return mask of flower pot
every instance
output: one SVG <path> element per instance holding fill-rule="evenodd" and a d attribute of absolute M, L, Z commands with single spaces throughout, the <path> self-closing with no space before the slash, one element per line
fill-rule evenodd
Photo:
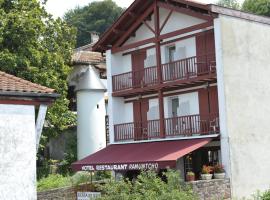
<path fill-rule="evenodd" d="M 225 177 L 225 173 L 214 173 L 214 178 L 217 179 L 224 179 Z"/>
<path fill-rule="evenodd" d="M 195 176 L 192 176 L 186 175 L 186 178 L 187 182 L 195 181 Z"/>
<path fill-rule="evenodd" d="M 213 175 L 211 174 L 201 174 L 202 181 L 203 180 L 211 180 Z"/>

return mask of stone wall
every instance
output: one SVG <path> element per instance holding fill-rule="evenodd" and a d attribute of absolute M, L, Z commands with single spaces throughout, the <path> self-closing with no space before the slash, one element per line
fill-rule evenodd
<path fill-rule="evenodd" d="M 201 180 L 188 183 L 192 186 L 194 192 L 197 193 L 200 200 L 227 200 L 231 199 L 231 195 L 230 180 L 228 179 L 214 179 L 210 180 Z"/>
<path fill-rule="evenodd" d="M 89 185 L 85 184 L 87 185 L 82 185 L 75 187 L 68 187 L 56 189 L 46 191 L 38 192 L 38 200 L 76 200 L 77 192 L 78 191 L 82 192 L 87 191 L 95 191 L 95 187 L 93 185 Z"/>
<path fill-rule="evenodd" d="M 38 192 L 38 200 L 70 200 L 76 200 L 76 191 L 71 187 L 66 187 L 68 188 L 63 188 L 50 190 L 42 192 Z"/>

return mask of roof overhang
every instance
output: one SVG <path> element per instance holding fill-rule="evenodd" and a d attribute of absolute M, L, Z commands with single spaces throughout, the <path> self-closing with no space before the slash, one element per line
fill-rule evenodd
<path fill-rule="evenodd" d="M 93 46 L 93 51 L 104 52 L 112 48 L 115 43 L 117 42 L 130 26 L 135 24 L 138 20 L 139 16 L 141 16 L 153 3 L 154 5 L 155 0 L 135 0 L 132 4 L 100 38 L 98 42 Z M 175 6 L 183 9 L 187 9 L 193 12 L 201 13 L 207 16 L 217 17 L 219 14 L 226 15 L 239 18 L 257 22 L 266 24 L 270 24 L 270 18 L 248 13 L 211 4 L 204 4 L 189 0 L 156 0 L 157 2 L 169 5 L 170 6 Z M 137 29 L 139 28 L 142 23 L 138 24 Z"/>
<path fill-rule="evenodd" d="M 60 94 L 54 93 L 36 93 L 28 92 L 10 91 L 0 91 L 0 104 L 21 104 L 34 105 L 45 104 L 49 104 L 53 103 L 56 99 L 56 98 L 60 97 Z"/>

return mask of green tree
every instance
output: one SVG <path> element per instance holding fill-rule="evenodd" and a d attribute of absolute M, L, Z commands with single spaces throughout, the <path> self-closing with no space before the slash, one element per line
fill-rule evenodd
<path fill-rule="evenodd" d="M 102 186 L 101 189 L 104 193 L 102 197 L 98 200 L 158 200 L 195 200 L 198 198 L 193 194 L 192 190 L 183 183 L 180 178 L 180 173 L 173 171 L 169 171 L 163 174 L 167 178 L 167 182 L 162 181 L 160 177 L 159 177 L 153 172 L 142 172 L 142 174 L 138 176 L 137 180 L 132 182 L 128 180 L 116 181 L 112 181 L 105 184 L 105 186 Z"/>
<path fill-rule="evenodd" d="M 77 28 L 77 46 L 81 46 L 90 43 L 91 40 L 90 35 L 90 31 L 95 31 L 101 34 L 108 28 L 112 25 L 112 24 L 120 15 L 123 11 L 122 7 L 118 7 L 116 3 L 111 0 L 105 0 L 103 1 L 90 3 L 88 6 L 82 7 L 78 7 L 74 9 L 69 11 L 64 15 L 64 19 L 68 24 L 73 26 Z"/>
<path fill-rule="evenodd" d="M 270 18 L 270 0 L 245 0 L 242 6 L 242 10 L 248 12 L 254 13 L 255 14 L 269 16 Z"/>
<path fill-rule="evenodd" d="M 67 82 L 66 80 L 70 70 L 69 64 L 71 58 L 71 54 L 75 44 L 76 31 L 60 19 L 54 19 L 44 10 L 44 5 L 37 0 L 0 0 L 0 70 L 48 87 L 55 89 L 61 96 L 49 109 L 47 115 L 47 121 L 50 128 L 44 130 L 47 136 L 55 135 L 66 128 L 75 123 L 75 116 L 69 111 L 68 106 L 69 102 L 67 98 Z"/>
<path fill-rule="evenodd" d="M 217 6 L 218 5 L 234 9 L 240 9 L 240 5 L 237 0 L 220 0 L 217 2 Z"/>

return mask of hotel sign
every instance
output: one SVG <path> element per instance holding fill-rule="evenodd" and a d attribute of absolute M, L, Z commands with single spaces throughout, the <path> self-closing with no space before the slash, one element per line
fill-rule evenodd
<path fill-rule="evenodd" d="M 156 170 L 159 168 L 159 164 L 157 163 L 131 163 L 129 164 L 111 164 L 105 165 L 107 164 L 95 165 L 86 165 L 81 167 L 81 170 L 84 171 L 118 171 L 135 170 Z"/>

